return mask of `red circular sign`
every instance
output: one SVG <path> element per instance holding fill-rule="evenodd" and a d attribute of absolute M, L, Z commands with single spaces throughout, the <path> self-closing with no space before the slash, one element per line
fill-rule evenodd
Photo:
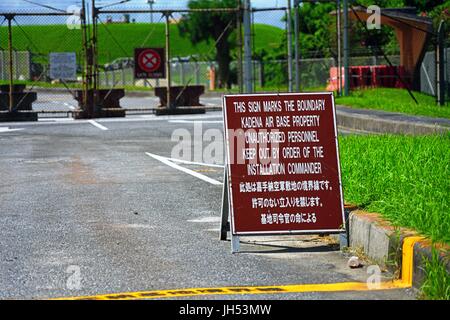
<path fill-rule="evenodd" d="M 154 71 L 158 70 L 161 64 L 161 58 L 159 54 L 159 53 L 154 50 L 150 49 L 146 49 L 139 54 L 138 58 L 138 62 L 139 66 L 143 71 L 148 72 L 154 72 Z"/>

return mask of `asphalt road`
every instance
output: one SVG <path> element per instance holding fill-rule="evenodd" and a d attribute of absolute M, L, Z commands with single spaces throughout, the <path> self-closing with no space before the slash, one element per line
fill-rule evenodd
<path fill-rule="evenodd" d="M 145 153 L 171 158 L 171 149 L 178 143 L 170 139 L 175 129 L 185 129 L 193 135 L 194 122 L 204 132 L 209 129 L 222 130 L 220 111 L 198 116 L 158 117 L 151 115 L 136 115 L 121 119 L 100 119 L 94 122 L 65 119 L 42 119 L 37 123 L 0 123 L 0 288 L 0 299 L 44 298 L 91 295 L 135 291 L 206 287 L 327 283 L 358 281 L 365 282 L 368 277 L 366 268 L 348 269 L 347 259 L 329 239 L 312 236 L 305 236 L 242 238 L 241 253 L 230 254 L 230 241 L 218 241 L 222 187 L 172 167 Z M 228 296 L 201 296 L 204 299 L 413 299 L 413 293 L 406 290 L 397 289 L 380 291 L 316 292 Z M 189 164 L 178 164 L 183 167 L 219 182 L 223 180 L 223 168 Z M 65 101 L 62 97 L 57 107 L 63 109 Z M 192 152 L 198 155 L 198 148 Z"/>

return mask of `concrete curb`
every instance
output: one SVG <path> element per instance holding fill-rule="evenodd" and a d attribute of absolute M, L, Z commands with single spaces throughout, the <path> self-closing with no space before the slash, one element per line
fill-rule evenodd
<path fill-rule="evenodd" d="M 362 249 L 366 256 L 381 266 L 395 273 L 400 270 L 402 253 L 402 245 L 405 238 L 419 235 L 415 231 L 405 228 L 398 228 L 391 225 L 387 220 L 382 218 L 379 214 L 365 212 L 357 209 L 351 211 L 349 215 L 349 241 L 350 247 Z M 432 249 L 431 242 L 425 239 L 414 244 L 413 275 L 412 282 L 414 287 L 418 288 L 425 282 L 425 259 L 430 259 L 432 255 Z M 450 272 L 449 246 L 443 245 L 438 245 L 441 255 L 441 261 L 446 264 L 448 273 Z"/>
<path fill-rule="evenodd" d="M 352 113 L 337 107 L 337 125 L 340 127 L 355 130 L 379 133 L 386 133 L 419 135 L 426 134 L 444 134 L 450 131 L 450 127 L 447 127 L 438 123 L 427 123 L 408 120 L 388 119 L 384 119 L 374 114 L 369 115 Z"/>

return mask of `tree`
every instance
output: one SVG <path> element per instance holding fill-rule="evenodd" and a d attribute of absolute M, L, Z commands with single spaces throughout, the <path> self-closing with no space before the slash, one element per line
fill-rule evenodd
<path fill-rule="evenodd" d="M 230 70 L 231 52 L 235 45 L 234 41 L 230 40 L 230 36 L 236 28 L 236 12 L 193 12 L 183 15 L 178 26 L 182 36 L 189 37 L 194 45 L 203 41 L 210 42 L 211 40 L 215 42 L 216 55 L 215 56 L 219 68 L 218 73 L 218 87 L 223 88 L 224 86 L 231 87 L 231 74 Z M 238 4 L 238 0 L 190 0 L 188 4 L 189 9 L 222 8 L 236 8 Z"/>
<path fill-rule="evenodd" d="M 303 57 L 329 56 L 330 42 L 334 35 L 329 28 L 332 23 L 332 17 L 330 14 L 331 11 L 335 10 L 336 6 L 334 3 L 308 3 L 304 2 L 299 8 L 299 26 L 300 36 L 302 43 L 301 49 Z M 293 23 L 294 19 L 292 17 L 291 22 Z M 293 14 L 295 14 L 295 10 L 293 10 Z"/>

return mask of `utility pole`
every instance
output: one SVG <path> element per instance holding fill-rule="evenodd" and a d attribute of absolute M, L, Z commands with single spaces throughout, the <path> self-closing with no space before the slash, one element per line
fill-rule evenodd
<path fill-rule="evenodd" d="M 85 0 L 82 0 L 82 8 L 80 13 L 81 15 L 82 40 L 85 62 L 84 60 L 83 84 L 83 95 L 82 108 L 89 111 L 89 105 L 90 101 L 89 96 L 91 81 L 92 72 L 91 71 L 91 52 L 89 44 L 89 39 L 87 19 L 86 12 L 86 4 Z"/>
<path fill-rule="evenodd" d="M 246 93 L 253 93 L 252 76 L 252 63 L 251 40 L 251 5 L 250 0 L 244 0 L 243 20 L 244 30 L 244 85 Z"/>
<path fill-rule="evenodd" d="M 237 65 L 238 73 L 238 77 L 239 93 L 243 93 L 244 89 L 243 78 L 243 74 L 242 55 L 243 57 L 242 50 L 242 25 L 241 21 L 242 13 L 242 4 L 241 0 L 238 0 L 237 22 L 237 32 L 238 36 L 237 41 L 238 39 L 237 48 L 238 58 Z"/>
<path fill-rule="evenodd" d="M 288 92 L 292 92 L 293 91 L 293 87 L 292 66 L 292 34 L 291 13 L 291 0 L 287 0 L 287 6 L 286 13 L 287 17 L 286 21 L 287 25 L 287 46 L 288 46 L 287 50 L 288 80 Z"/>
<path fill-rule="evenodd" d="M 150 11 L 150 23 L 153 24 L 153 5 L 155 2 L 155 0 L 147 0 L 148 5 L 149 3 Z"/>
<path fill-rule="evenodd" d="M 175 107 L 173 103 L 172 105 L 170 90 L 171 92 L 171 76 L 170 49 L 170 27 L 169 23 L 170 13 L 169 11 L 164 12 L 164 13 L 166 21 L 165 26 L 165 38 L 166 48 L 166 62 L 167 84 L 167 96 L 166 94 L 167 100 L 166 107 L 170 109 Z"/>
<path fill-rule="evenodd" d="M 295 61 L 295 89 L 298 93 L 300 90 L 300 58 L 299 37 L 299 10 L 300 0 L 294 0 L 294 35 L 295 39 L 294 39 Z"/>
<path fill-rule="evenodd" d="M 337 32 L 337 64 L 338 70 L 337 74 L 338 90 L 338 96 L 342 96 L 342 65 L 341 34 L 341 7 L 340 0 L 336 0 L 337 10 L 337 26 L 336 24 Z"/>
<path fill-rule="evenodd" d="M 343 10 L 344 16 L 343 14 L 344 30 L 343 36 L 344 48 L 344 82 L 345 80 L 344 87 L 344 96 L 348 96 L 349 94 L 350 81 L 349 68 L 349 36 L 348 32 L 349 27 L 348 8 L 348 0 L 343 0 Z"/>
<path fill-rule="evenodd" d="M 98 97 L 98 91 L 97 93 L 98 85 L 98 70 L 97 47 L 97 34 L 98 30 L 97 26 L 98 20 L 97 22 L 98 16 L 97 9 L 95 6 L 95 0 L 91 0 L 92 9 L 91 7 L 92 15 L 92 30 L 91 47 L 92 53 L 93 75 L 92 87 L 93 93 L 93 104 L 95 109 L 97 107 Z"/>
<path fill-rule="evenodd" d="M 5 17 L 8 21 L 8 40 L 9 62 L 9 112 L 13 112 L 13 106 L 14 102 L 13 97 L 13 86 L 14 82 L 13 77 L 13 58 L 12 49 L 13 51 L 12 44 L 12 19 L 14 19 L 14 15 L 9 15 Z"/>
<path fill-rule="evenodd" d="M 437 31 L 437 35 L 436 60 L 436 84 L 437 88 L 436 93 L 437 101 L 440 106 L 444 106 L 445 102 L 445 76 L 444 71 L 445 67 L 444 56 L 444 30 L 443 26 L 445 21 L 441 20 Z"/>

